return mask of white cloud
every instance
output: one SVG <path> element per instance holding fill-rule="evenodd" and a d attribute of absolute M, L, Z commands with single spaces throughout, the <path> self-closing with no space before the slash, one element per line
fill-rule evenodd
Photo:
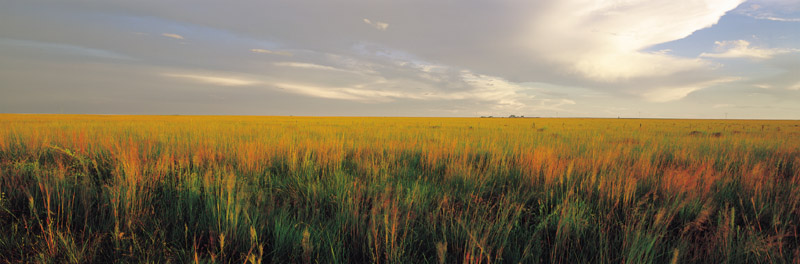
<path fill-rule="evenodd" d="M 770 59 L 776 55 L 798 51 L 797 49 L 784 49 L 772 48 L 774 49 L 760 48 L 751 46 L 751 43 L 745 40 L 737 40 L 733 41 L 715 41 L 717 53 L 702 53 L 699 57 L 718 58 L 745 58 L 757 60 Z"/>
<path fill-rule="evenodd" d="M 275 88 L 279 91 L 313 97 L 371 103 L 392 102 L 400 99 L 421 101 L 442 102 L 448 101 L 477 102 L 494 110 L 513 111 L 528 109 L 531 104 L 536 104 L 535 108 L 556 107 L 575 103 L 571 101 L 545 99 L 533 101 L 534 96 L 525 92 L 531 89 L 495 76 L 479 74 L 466 70 L 455 70 L 447 66 L 419 61 L 413 63 L 398 61 L 386 58 L 382 61 L 369 62 L 350 57 L 330 56 L 329 64 L 339 64 L 343 61 L 348 62 L 341 68 L 306 62 L 279 62 L 271 64 L 286 69 L 274 75 L 267 74 L 257 75 L 243 73 L 206 71 L 202 72 L 181 72 L 169 71 L 160 75 L 201 83 L 225 86 L 243 86 Z M 363 67 L 371 67 L 382 68 L 375 62 L 380 62 L 384 65 L 403 64 L 411 75 L 405 78 L 386 76 L 387 72 L 358 70 Z M 459 84 L 448 83 L 450 88 L 441 87 L 441 81 L 450 78 L 456 78 L 451 81 Z M 334 72 L 336 74 L 318 75 L 312 74 L 318 70 Z M 294 76 L 308 76 L 300 80 Z"/>
<path fill-rule="evenodd" d="M 390 102 L 396 99 L 401 98 L 422 100 L 431 99 L 426 97 L 398 91 L 394 91 L 376 90 L 364 88 L 363 85 L 355 85 L 352 87 L 337 87 L 318 83 L 316 84 L 284 83 L 278 82 L 271 85 L 287 92 L 314 97 L 345 100 L 357 101 L 365 103 L 371 103 Z"/>
<path fill-rule="evenodd" d="M 796 90 L 794 91 L 800 90 L 800 82 L 798 82 L 793 85 L 787 88 L 790 90 Z"/>
<path fill-rule="evenodd" d="M 674 50 L 670 49 L 661 49 L 663 50 L 659 50 L 654 54 L 659 54 L 666 55 L 672 52 Z"/>
<path fill-rule="evenodd" d="M 178 34 L 170 33 L 164 33 L 160 35 L 162 36 L 175 39 L 182 40 L 184 39 L 184 37 Z"/>
<path fill-rule="evenodd" d="M 273 64 L 276 66 L 287 67 L 306 69 L 320 70 L 333 71 L 346 71 L 344 70 L 339 68 L 311 63 L 295 62 L 278 62 Z"/>
<path fill-rule="evenodd" d="M 460 76 L 471 88 L 470 90 L 465 92 L 465 97 L 469 97 L 473 99 L 495 101 L 500 106 L 507 108 L 522 108 L 526 106 L 520 99 L 531 98 L 531 96 L 527 96 L 520 93 L 525 88 L 517 84 L 509 82 L 499 77 L 476 74 L 469 71 L 462 71 Z"/>
<path fill-rule="evenodd" d="M 800 22 L 800 18 L 787 18 L 772 16 L 765 16 L 761 17 L 758 17 L 756 18 L 769 20 L 773 21 L 790 22 Z"/>
<path fill-rule="evenodd" d="M 185 79 L 197 82 L 215 85 L 228 86 L 246 86 L 258 84 L 259 82 L 255 80 L 238 77 L 230 76 L 217 76 L 206 74 L 189 74 L 167 73 L 163 74 L 163 76 Z"/>
<path fill-rule="evenodd" d="M 290 57 L 293 56 L 293 53 L 286 51 L 275 51 L 271 50 L 254 48 L 254 49 L 249 50 L 254 53 L 265 54 L 278 55 Z"/>
<path fill-rule="evenodd" d="M 500 77 L 475 73 L 468 70 L 459 70 L 445 65 L 416 60 L 407 60 L 390 56 L 378 56 L 367 60 L 349 56 L 329 55 L 324 63 L 338 65 L 338 67 L 302 62 L 277 62 L 272 65 L 288 68 L 291 72 L 282 72 L 280 76 L 270 76 L 276 80 L 264 81 L 287 92 L 309 96 L 333 99 L 350 100 L 362 102 L 388 102 L 402 99 L 424 101 L 457 101 L 479 102 L 497 110 L 512 110 L 525 109 L 534 96 L 525 92 L 531 89 Z M 336 74 L 316 75 L 312 74 L 318 70 L 334 72 Z M 291 78 L 290 75 L 309 77 L 302 80 Z M 395 76 L 399 73 L 405 76 L 401 78 Z M 552 105 L 556 102 L 547 102 L 547 105 Z"/>
<path fill-rule="evenodd" d="M 492 103 L 496 108 L 519 109 L 526 106 L 519 100 L 530 99 L 534 97 L 520 93 L 525 88 L 497 77 L 475 74 L 468 71 L 463 71 L 460 76 L 466 85 L 457 91 L 442 91 L 432 83 L 418 82 L 410 82 L 406 80 L 387 80 L 383 77 L 378 75 L 371 75 L 367 76 L 373 81 L 354 83 L 343 86 L 332 86 L 324 82 L 309 82 L 302 84 L 289 81 L 276 81 L 270 84 L 289 92 L 315 97 L 360 101 L 365 102 L 389 102 L 398 99 L 405 99 L 429 101 L 434 100 L 474 100 Z M 412 86 L 418 89 L 407 89 Z M 315 69 L 316 67 L 304 68 L 307 69 Z M 342 76 L 343 79 L 349 76 Z"/>
<path fill-rule="evenodd" d="M 541 100 L 540 101 L 542 106 L 546 106 L 546 109 L 550 109 L 557 110 L 562 106 L 569 105 L 574 105 L 577 103 L 573 100 L 569 99 L 543 99 Z"/>
<path fill-rule="evenodd" d="M 593 81 L 608 83 L 620 82 L 635 78 L 646 78 L 670 76 L 687 70 L 705 68 L 709 67 L 708 63 L 701 60 L 680 58 L 658 53 L 627 52 L 621 53 L 616 53 L 610 52 L 605 54 L 597 53 L 585 54 L 585 58 L 576 58 L 571 66 L 574 71 Z"/>
<path fill-rule="evenodd" d="M 750 0 L 752 4 L 748 6 L 742 6 L 736 12 L 756 19 L 785 22 L 800 22 L 800 18 L 794 17 L 785 17 L 790 14 L 796 16 L 796 12 L 800 10 L 800 3 L 796 0 Z"/>
<path fill-rule="evenodd" d="M 709 67 L 707 63 L 696 59 L 687 59 L 668 55 L 664 52 L 648 53 L 643 50 L 654 45 L 684 38 L 696 31 L 714 25 L 723 14 L 740 4 L 743 0 L 722 0 L 688 1 L 660 0 L 600 1 L 582 0 L 584 1 L 556 1 L 542 11 L 542 15 L 531 21 L 527 43 L 535 53 L 554 63 L 561 64 L 565 71 L 581 75 L 591 80 L 602 82 L 616 82 L 636 78 L 656 77 L 672 75 L 680 72 Z"/>
<path fill-rule="evenodd" d="M 285 90 L 289 92 L 294 93 L 315 97 L 334 99 L 354 100 L 361 101 L 365 100 L 365 98 L 354 95 L 341 91 L 341 88 L 320 86 L 316 85 L 311 85 L 291 83 L 274 83 L 272 85 Z"/>
<path fill-rule="evenodd" d="M 727 77 L 708 81 L 681 86 L 661 87 L 647 92 L 643 94 L 645 99 L 652 102 L 666 102 L 681 99 L 691 93 L 702 89 L 720 84 L 736 81 L 742 79 L 737 77 Z"/>
<path fill-rule="evenodd" d="M 386 31 L 389 25 L 389 24 L 384 22 L 376 21 L 372 21 L 364 17 L 363 22 L 379 30 Z"/>

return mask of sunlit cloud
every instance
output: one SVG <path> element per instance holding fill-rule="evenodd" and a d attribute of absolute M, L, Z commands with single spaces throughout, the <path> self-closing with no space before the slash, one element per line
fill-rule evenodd
<path fill-rule="evenodd" d="M 568 99 L 541 99 L 539 105 L 541 110 L 542 109 L 559 110 L 561 106 L 573 105 L 577 104 L 574 100 Z"/>
<path fill-rule="evenodd" d="M 717 53 L 702 53 L 699 57 L 716 58 L 745 58 L 758 60 L 769 59 L 777 55 L 782 54 L 799 51 L 798 49 L 784 49 L 774 48 L 772 49 L 755 47 L 751 46 L 751 43 L 745 40 L 737 40 L 733 41 L 715 41 Z"/>
<path fill-rule="evenodd" d="M 670 76 L 678 73 L 693 69 L 703 69 L 708 67 L 710 63 L 696 59 L 689 59 L 676 57 L 659 53 L 624 52 L 624 53 L 587 54 L 585 58 L 576 58 L 572 66 L 574 71 L 591 80 L 606 83 L 611 83 L 624 81 L 635 78 L 646 78 Z"/>
<path fill-rule="evenodd" d="M 796 90 L 794 91 L 800 90 L 800 81 L 798 82 L 793 85 L 787 88 L 790 90 Z"/>
<path fill-rule="evenodd" d="M 735 77 L 726 77 L 709 81 L 676 87 L 665 87 L 654 89 L 643 94 L 643 97 L 647 100 L 653 102 L 667 102 L 681 99 L 693 92 L 706 88 L 725 83 L 741 80 L 741 78 Z"/>
<path fill-rule="evenodd" d="M 249 50 L 254 53 L 264 54 L 268 54 L 285 56 L 289 57 L 293 56 L 293 53 L 286 51 L 276 51 L 264 49 L 260 49 L 257 48 Z"/>
<path fill-rule="evenodd" d="M 625 1 L 624 5 L 616 1 L 590 1 L 558 1 L 545 8 L 546 13 L 535 18 L 531 25 L 529 45 L 535 53 L 553 63 L 561 65 L 566 72 L 577 74 L 594 81 L 605 82 L 617 82 L 631 79 L 668 76 L 687 71 L 708 68 L 708 63 L 701 60 L 672 56 L 665 52 L 651 53 L 641 51 L 654 45 L 684 38 L 698 30 L 712 26 L 728 11 L 740 4 L 742 0 L 677 1 L 667 0 L 643 0 Z"/>
<path fill-rule="evenodd" d="M 716 104 L 712 107 L 715 108 L 731 108 L 736 106 L 732 104 L 731 104 Z"/>
<path fill-rule="evenodd" d="M 272 85 L 280 89 L 293 93 L 315 97 L 334 99 L 353 100 L 362 101 L 366 100 L 366 98 L 358 96 L 342 91 L 341 88 L 301 84 L 289 83 L 274 83 Z"/>
<path fill-rule="evenodd" d="M 184 39 L 184 37 L 178 34 L 170 33 L 164 33 L 160 35 L 162 36 L 175 39 L 182 40 Z"/>
<path fill-rule="evenodd" d="M 127 55 L 113 51 L 86 47 L 61 43 L 55 43 L 38 41 L 0 38 L 0 47 L 5 46 L 10 46 L 32 50 L 46 51 L 50 52 L 83 56 L 100 58 L 124 60 L 135 60 L 135 59 Z"/>
<path fill-rule="evenodd" d="M 740 7 L 737 12 L 755 19 L 784 22 L 800 22 L 800 18 L 796 17 L 787 17 L 780 13 L 791 12 L 794 10 L 800 10 L 797 0 L 789 0 L 785 1 L 779 0 L 756 0 L 754 4 L 749 4 L 751 5 Z"/>
<path fill-rule="evenodd" d="M 317 70 L 336 71 L 346 71 L 343 69 L 337 68 L 329 66 L 321 65 L 312 63 L 294 62 L 278 62 L 273 64 L 276 66 L 285 67 L 286 67 Z"/>
<path fill-rule="evenodd" d="M 166 73 L 162 75 L 164 76 L 184 79 L 197 82 L 208 84 L 224 86 L 247 86 L 256 84 L 260 83 L 258 81 L 239 77 L 224 76 L 220 76 L 192 74 L 186 74 Z"/>
<path fill-rule="evenodd" d="M 386 31 L 389 25 L 389 24 L 384 22 L 376 21 L 372 21 L 364 17 L 363 22 L 379 30 Z"/>
<path fill-rule="evenodd" d="M 310 78 L 301 83 L 288 79 L 277 81 L 270 85 L 278 87 L 285 91 L 308 96 L 366 102 L 387 102 L 399 100 L 442 101 L 464 100 L 476 102 L 484 102 L 491 105 L 493 109 L 524 109 L 526 105 L 525 101 L 535 97 L 524 92 L 530 89 L 499 77 L 474 73 L 468 70 L 456 70 L 444 65 L 418 61 L 412 62 L 392 57 L 383 57 L 379 60 L 369 62 L 350 57 L 328 56 L 331 60 L 346 65 L 341 68 L 302 62 L 279 62 L 274 65 L 293 69 L 300 72 L 321 70 L 337 72 L 337 74 L 321 79 Z M 409 75 L 405 78 L 393 78 L 385 72 L 370 70 L 362 70 L 363 67 L 383 69 L 387 65 L 396 65 L 402 69 L 392 69 L 391 73 L 397 70 Z M 374 65 L 380 61 L 382 66 Z M 442 83 L 450 88 L 441 87 Z M 329 83 L 341 83 L 333 86 Z"/>
<path fill-rule="evenodd" d="M 521 99 L 529 99 L 534 97 L 519 93 L 526 88 L 498 77 L 478 74 L 467 71 L 462 71 L 461 78 L 472 88 L 465 93 L 472 99 L 495 101 L 499 105 L 509 108 L 522 108 L 526 105 L 519 100 Z"/>
<path fill-rule="evenodd" d="M 314 97 L 345 100 L 358 101 L 364 103 L 375 103 L 390 102 L 396 99 L 415 99 L 419 100 L 434 99 L 431 97 L 422 96 L 398 91 L 364 89 L 362 85 L 356 85 L 352 87 L 339 87 L 327 86 L 323 84 L 309 84 L 287 83 L 273 83 L 272 85 L 284 91 L 297 94 Z"/>
<path fill-rule="evenodd" d="M 772 16 L 757 16 L 756 18 L 760 19 L 764 19 L 773 21 L 790 22 L 800 22 L 800 18 L 787 18 Z"/>

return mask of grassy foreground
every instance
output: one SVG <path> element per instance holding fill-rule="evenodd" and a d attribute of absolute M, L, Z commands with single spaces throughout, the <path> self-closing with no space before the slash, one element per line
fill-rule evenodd
<path fill-rule="evenodd" d="M 137 262 L 336 263 L 796 263 L 800 262 L 800 121 L 567 119 L 389 118 L 96 116 L 46 115 L 0 115 L 0 262 Z"/>

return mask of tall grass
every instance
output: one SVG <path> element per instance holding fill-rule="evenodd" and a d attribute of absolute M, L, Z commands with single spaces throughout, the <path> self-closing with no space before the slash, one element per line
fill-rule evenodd
<path fill-rule="evenodd" d="M 535 263 L 539 262 L 714 263 L 797 263 L 800 259 L 798 224 L 800 216 L 800 122 L 794 121 L 581 119 L 372 118 L 31 115 L 0 115 L 0 246 L 0 262 L 233 262 L 256 263 Z"/>

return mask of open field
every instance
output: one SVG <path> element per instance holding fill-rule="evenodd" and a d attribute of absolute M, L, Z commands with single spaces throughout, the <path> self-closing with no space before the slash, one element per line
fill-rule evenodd
<path fill-rule="evenodd" d="M 372 118 L 152 116 L 0 115 L 0 262 L 121 262 L 344 263 L 551 263 L 760 263 L 798 263 L 800 259 L 800 121 L 593 119 Z"/>

